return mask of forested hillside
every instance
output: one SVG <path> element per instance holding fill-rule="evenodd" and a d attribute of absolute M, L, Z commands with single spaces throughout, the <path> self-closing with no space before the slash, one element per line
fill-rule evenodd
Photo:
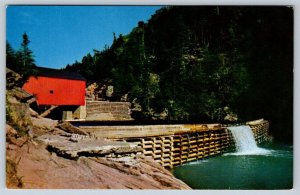
<path fill-rule="evenodd" d="M 281 140 L 292 141 L 293 123 L 293 8 L 276 6 L 254 7 L 246 6 L 242 7 L 222 6 L 179 6 L 163 7 L 155 13 L 147 23 L 141 22 L 127 35 L 114 35 L 113 44 L 100 51 L 95 49 L 93 54 L 88 54 L 82 58 L 82 61 L 66 66 L 66 70 L 79 72 L 90 82 L 104 82 L 111 80 L 114 87 L 114 95 L 118 100 L 123 94 L 128 94 L 129 101 L 141 104 L 143 118 L 156 118 L 162 113 L 166 114 L 168 120 L 181 120 L 202 122 L 220 122 L 237 120 L 242 121 L 255 119 L 263 117 L 271 122 L 271 130 L 276 139 Z"/>

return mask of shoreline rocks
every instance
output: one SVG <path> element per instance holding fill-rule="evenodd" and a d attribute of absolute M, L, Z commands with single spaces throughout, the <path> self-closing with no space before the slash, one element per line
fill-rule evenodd
<path fill-rule="evenodd" d="M 96 138 L 89 135 L 76 134 L 67 132 L 59 126 L 57 121 L 40 117 L 31 117 L 32 127 L 28 135 L 17 137 L 17 132 L 11 126 L 7 125 L 6 161 L 10 168 L 7 172 L 7 177 L 6 184 L 8 188 L 23 189 L 192 189 L 184 183 L 173 176 L 169 171 L 165 169 L 151 158 L 146 158 L 138 154 L 141 148 L 134 143 L 112 141 Z"/>

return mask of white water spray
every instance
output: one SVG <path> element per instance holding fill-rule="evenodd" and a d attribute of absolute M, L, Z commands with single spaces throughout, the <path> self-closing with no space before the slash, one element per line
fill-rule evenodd
<path fill-rule="evenodd" d="M 250 127 L 248 126 L 238 126 L 234 127 L 228 127 L 228 128 L 231 132 L 235 141 L 237 152 L 235 153 L 232 154 L 234 155 L 265 155 L 270 153 L 270 151 L 268 150 L 257 147 L 255 139 L 252 131 Z"/>

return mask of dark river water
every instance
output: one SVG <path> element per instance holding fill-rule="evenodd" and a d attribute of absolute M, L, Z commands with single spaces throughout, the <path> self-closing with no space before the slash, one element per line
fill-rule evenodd
<path fill-rule="evenodd" d="M 275 144 L 266 144 L 260 147 L 268 150 L 269 152 L 257 155 L 255 154 L 246 155 L 233 153 L 211 158 L 188 163 L 174 168 L 172 172 L 176 177 L 184 182 L 194 189 L 274 189 L 291 189 L 293 186 L 293 149 L 291 146 Z"/>

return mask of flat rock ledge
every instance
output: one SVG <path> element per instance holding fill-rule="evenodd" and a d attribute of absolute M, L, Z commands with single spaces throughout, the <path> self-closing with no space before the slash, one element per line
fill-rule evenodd
<path fill-rule="evenodd" d="M 103 139 L 99 139 L 91 138 L 87 136 L 73 135 L 69 137 L 66 137 L 58 135 L 52 135 L 49 134 L 38 137 L 38 140 L 43 142 L 47 145 L 47 149 L 52 152 L 54 152 L 58 155 L 67 158 L 74 159 L 78 158 L 82 156 L 93 157 L 114 157 L 135 156 L 139 152 L 141 152 L 141 147 L 139 147 L 137 143 L 132 143 L 112 141 L 108 141 Z"/>

